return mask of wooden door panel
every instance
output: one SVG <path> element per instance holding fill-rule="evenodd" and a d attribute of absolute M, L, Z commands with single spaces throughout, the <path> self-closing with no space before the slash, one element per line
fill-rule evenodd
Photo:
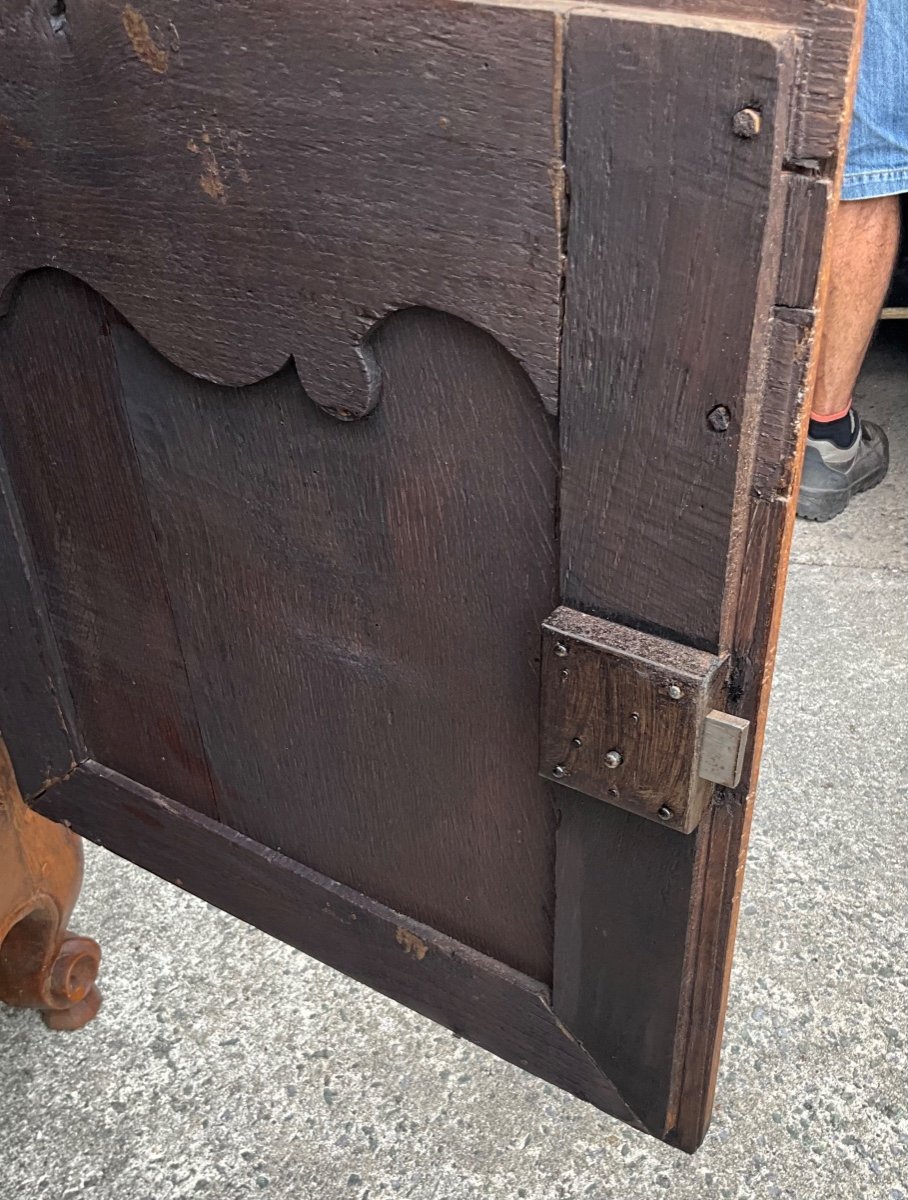
<path fill-rule="evenodd" d="M 0 433 L 9 468 L 1 563 L 12 579 L 3 610 L 14 669 L 0 691 L 1 729 L 36 808 L 635 1125 L 688 1150 L 698 1146 L 709 1122 L 740 885 L 798 476 L 798 447 L 815 338 L 821 253 L 840 149 L 858 3 L 775 0 L 756 19 L 740 0 L 571 5 L 559 0 L 388 0 L 353 6 L 156 1 L 138 8 L 70 0 L 64 18 L 10 9 L 1 75 L 0 165 L 9 202 L 0 241 L 0 279 L 50 262 L 62 270 L 26 278 L 0 331 Z M 708 701 L 753 726 L 741 785 L 697 790 L 689 821 L 663 824 L 647 777 L 648 819 L 615 805 L 597 767 L 594 796 L 538 778 L 540 629 L 557 606 L 574 629 L 586 621 L 717 663 Z M 693 763 L 671 774 L 692 795 Z"/>
<path fill-rule="evenodd" d="M 554 426 L 525 376 L 491 337 L 444 314 L 410 311 L 390 319 L 375 336 L 374 352 L 384 378 L 383 401 L 367 420 L 343 423 L 314 407 L 291 370 L 245 389 L 231 390 L 194 379 L 171 366 L 122 324 L 114 337 L 131 433 L 154 518 L 156 535 L 218 799 L 220 819 L 244 834 L 544 981 L 551 981 L 554 819 L 550 788 L 536 774 L 538 630 L 557 593 Z"/>

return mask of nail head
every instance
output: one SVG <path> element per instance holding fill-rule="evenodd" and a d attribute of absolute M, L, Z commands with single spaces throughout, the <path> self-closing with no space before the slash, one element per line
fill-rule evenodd
<path fill-rule="evenodd" d="M 729 429 L 731 420 L 731 415 L 729 409 L 725 406 L 720 405 L 712 409 L 707 416 L 707 421 L 711 429 L 716 432 L 723 433 Z"/>
<path fill-rule="evenodd" d="M 735 135 L 744 139 L 752 139 L 760 134 L 762 122 L 762 117 L 760 111 L 749 106 L 741 109 L 734 115 L 732 124 Z"/>

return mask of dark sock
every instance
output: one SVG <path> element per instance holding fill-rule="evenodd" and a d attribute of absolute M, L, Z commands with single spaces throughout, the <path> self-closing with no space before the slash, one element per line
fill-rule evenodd
<path fill-rule="evenodd" d="M 839 448 L 845 449 L 852 445 L 858 428 L 858 423 L 853 411 L 850 409 L 845 415 L 832 421 L 821 421 L 811 418 L 809 425 L 809 437 L 815 440 L 825 440 L 830 441 Z"/>

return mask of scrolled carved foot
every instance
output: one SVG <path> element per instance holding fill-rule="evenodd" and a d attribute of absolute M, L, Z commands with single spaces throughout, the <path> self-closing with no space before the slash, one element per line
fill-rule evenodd
<path fill-rule="evenodd" d="M 102 1000 L 95 983 L 102 954 L 97 942 L 66 930 L 82 880 L 82 853 L 80 840 L 65 827 L 51 823 L 28 809 L 21 799 L 5 748 L 0 739 L 0 1002 L 40 1010 L 47 1026 L 55 1030 L 75 1030 L 87 1024 L 98 1012 Z"/>
<path fill-rule="evenodd" d="M 46 989 L 47 1005 L 42 1008 L 42 1016 L 46 1025 L 53 1030 L 75 1030 L 81 1028 L 95 1017 L 101 1005 L 101 996 L 95 984 L 101 957 L 100 948 L 95 941 L 67 932 L 51 969 Z"/>

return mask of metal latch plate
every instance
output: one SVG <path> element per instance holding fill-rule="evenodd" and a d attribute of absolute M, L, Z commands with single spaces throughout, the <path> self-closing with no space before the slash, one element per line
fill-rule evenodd
<path fill-rule="evenodd" d="M 556 610 L 543 625 L 540 774 L 556 782 L 686 833 L 696 827 L 718 781 L 734 787 L 740 777 L 748 723 L 721 712 L 728 666 L 727 656 L 718 656 L 563 607 Z"/>

